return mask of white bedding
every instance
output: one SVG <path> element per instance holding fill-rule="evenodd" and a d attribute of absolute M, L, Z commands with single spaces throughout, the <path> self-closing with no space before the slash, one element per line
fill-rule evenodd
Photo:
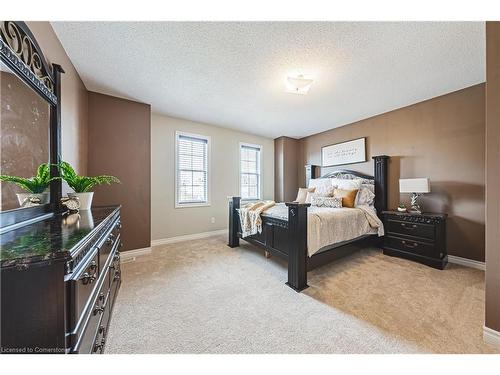
<path fill-rule="evenodd" d="M 383 224 L 377 216 L 373 206 L 359 206 L 356 208 L 331 208 L 311 206 L 308 209 L 308 236 L 307 241 L 308 255 L 311 256 L 319 251 L 323 247 L 350 240 L 360 237 L 367 234 L 377 234 L 381 237 L 384 233 Z M 263 212 L 261 216 L 269 216 L 288 220 L 288 209 L 284 203 L 279 203 Z"/>

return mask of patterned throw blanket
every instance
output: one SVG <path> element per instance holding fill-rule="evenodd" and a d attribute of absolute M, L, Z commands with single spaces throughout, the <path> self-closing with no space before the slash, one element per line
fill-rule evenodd
<path fill-rule="evenodd" d="M 275 205 L 275 201 L 261 201 L 254 203 L 249 203 L 245 205 L 239 209 L 239 216 L 241 225 L 242 233 L 242 237 L 246 237 L 252 235 L 262 232 L 262 224 L 261 213 L 271 207 Z"/>

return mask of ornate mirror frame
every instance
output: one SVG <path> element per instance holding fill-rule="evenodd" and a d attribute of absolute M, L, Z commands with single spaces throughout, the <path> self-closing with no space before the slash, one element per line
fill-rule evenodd
<path fill-rule="evenodd" d="M 59 176 L 58 168 L 53 164 L 58 164 L 61 159 L 61 111 L 60 107 L 61 101 L 61 93 L 60 82 L 61 74 L 65 72 L 60 65 L 56 64 L 49 66 L 40 47 L 25 22 L 17 21 L 0 21 L 0 60 L 7 66 L 23 81 L 40 96 L 47 101 L 50 106 L 49 162 L 51 166 L 51 176 Z M 14 209 L 0 213 L 0 232 L 51 216 L 59 210 L 61 193 L 61 180 L 53 180 L 50 186 L 50 203 L 34 207 Z"/>

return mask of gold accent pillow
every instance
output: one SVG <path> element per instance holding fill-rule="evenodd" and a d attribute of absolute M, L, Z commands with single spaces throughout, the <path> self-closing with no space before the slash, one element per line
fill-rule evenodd
<path fill-rule="evenodd" d="M 347 190 L 339 189 L 335 189 L 334 193 L 334 197 L 337 197 L 342 198 L 342 206 L 345 207 L 350 208 L 354 208 L 356 198 L 358 190 L 359 189 Z"/>

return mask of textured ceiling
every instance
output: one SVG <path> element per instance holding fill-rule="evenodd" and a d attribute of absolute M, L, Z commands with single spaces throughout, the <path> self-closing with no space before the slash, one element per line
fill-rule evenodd
<path fill-rule="evenodd" d="M 376 115 L 485 81 L 485 24 L 479 22 L 236 22 L 52 22 L 53 27 L 86 86 L 89 90 L 131 99 L 151 104 L 154 112 L 222 126 L 271 137 L 281 136 L 302 137 Z M 290 72 L 304 73 L 316 78 L 307 96 L 285 93 L 284 78 Z"/>

